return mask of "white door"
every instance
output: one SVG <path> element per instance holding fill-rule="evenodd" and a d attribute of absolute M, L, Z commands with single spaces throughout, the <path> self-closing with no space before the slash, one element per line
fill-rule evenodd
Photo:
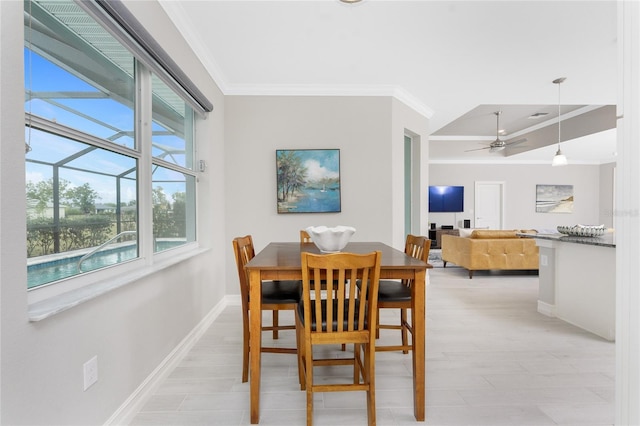
<path fill-rule="evenodd" d="M 502 229 L 504 220 L 503 205 L 504 182 L 475 182 L 475 219 L 474 228 Z"/>

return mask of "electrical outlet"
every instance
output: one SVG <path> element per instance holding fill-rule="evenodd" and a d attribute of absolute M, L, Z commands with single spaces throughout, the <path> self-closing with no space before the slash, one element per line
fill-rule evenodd
<path fill-rule="evenodd" d="M 97 356 L 95 356 L 83 364 L 83 368 L 84 376 L 84 389 L 85 391 L 92 385 L 97 382 L 98 378 L 98 371 Z"/>
<path fill-rule="evenodd" d="M 540 255 L 540 262 L 541 266 L 548 266 L 548 259 L 546 255 Z"/>

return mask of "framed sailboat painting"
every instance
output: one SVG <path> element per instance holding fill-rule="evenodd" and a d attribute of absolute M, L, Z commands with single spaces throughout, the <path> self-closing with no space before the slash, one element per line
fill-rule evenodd
<path fill-rule="evenodd" d="M 341 211 L 340 162 L 340 149 L 300 149 L 276 150 L 277 186 L 277 213 L 333 213 Z"/>

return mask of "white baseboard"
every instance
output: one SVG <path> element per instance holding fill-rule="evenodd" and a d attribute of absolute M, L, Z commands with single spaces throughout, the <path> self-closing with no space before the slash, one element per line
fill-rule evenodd
<path fill-rule="evenodd" d="M 226 305 L 224 306 L 241 306 L 241 295 L 237 294 L 239 295 L 226 295 L 224 298 Z"/>
<path fill-rule="evenodd" d="M 557 313 L 556 306 L 540 301 L 538 301 L 538 305 L 537 310 L 540 313 L 549 317 L 553 317 L 553 318 L 557 317 Z"/>
<path fill-rule="evenodd" d="M 167 356 L 114 413 L 105 423 L 105 426 L 110 425 L 129 425 L 135 416 L 154 393 L 163 381 L 174 369 L 215 320 L 227 306 L 231 306 L 240 305 L 240 295 L 236 296 L 225 296 Z"/>

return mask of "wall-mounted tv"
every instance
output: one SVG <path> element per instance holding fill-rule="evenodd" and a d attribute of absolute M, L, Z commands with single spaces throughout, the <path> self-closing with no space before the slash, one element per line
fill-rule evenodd
<path fill-rule="evenodd" d="M 464 212 L 464 186 L 429 186 L 429 212 Z"/>

